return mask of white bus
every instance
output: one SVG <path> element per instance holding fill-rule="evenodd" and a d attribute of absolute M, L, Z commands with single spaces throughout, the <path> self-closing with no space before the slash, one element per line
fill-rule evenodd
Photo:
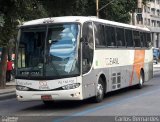
<path fill-rule="evenodd" d="M 81 100 L 93 97 L 96 102 L 102 101 L 105 93 L 130 86 L 135 85 L 140 89 L 143 85 L 144 81 L 147 81 L 151 79 L 153 75 L 153 56 L 150 33 L 149 29 L 100 19 L 91 17 L 75 17 L 71 16 L 67 17 L 46 18 L 30 21 L 25 23 L 20 27 L 17 44 L 16 81 L 16 88 L 17 100 L 22 101 L 42 100 L 46 105 L 57 100 Z"/>

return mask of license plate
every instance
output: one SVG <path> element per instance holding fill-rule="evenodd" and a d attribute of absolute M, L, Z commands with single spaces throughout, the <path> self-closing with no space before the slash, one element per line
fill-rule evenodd
<path fill-rule="evenodd" d="M 42 95 L 41 98 L 43 100 L 48 101 L 53 100 L 51 95 Z"/>

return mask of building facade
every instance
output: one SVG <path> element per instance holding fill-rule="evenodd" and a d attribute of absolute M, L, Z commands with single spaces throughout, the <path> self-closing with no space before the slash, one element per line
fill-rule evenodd
<path fill-rule="evenodd" d="M 152 39 L 154 48 L 155 47 L 160 48 L 160 0 L 148 0 L 146 5 L 142 5 L 142 10 L 141 8 L 139 12 L 138 9 L 134 16 L 135 20 L 135 25 L 140 26 L 144 26 L 150 29 L 152 33 Z"/>

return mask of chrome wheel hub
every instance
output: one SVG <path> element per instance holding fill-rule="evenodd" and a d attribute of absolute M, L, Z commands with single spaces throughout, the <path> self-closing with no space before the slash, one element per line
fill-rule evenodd
<path fill-rule="evenodd" d="M 97 96 L 98 98 L 102 98 L 103 96 L 103 88 L 102 84 L 98 84 L 97 89 Z"/>
<path fill-rule="evenodd" d="M 143 85 L 143 80 L 141 75 L 140 78 L 140 84 Z"/>

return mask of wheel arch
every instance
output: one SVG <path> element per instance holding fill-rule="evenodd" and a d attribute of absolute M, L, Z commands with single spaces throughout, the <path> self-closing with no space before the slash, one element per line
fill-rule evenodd
<path fill-rule="evenodd" d="M 101 78 L 104 84 L 104 91 L 106 94 L 107 90 L 107 83 L 106 76 L 102 73 L 100 74 L 98 79 Z"/>

